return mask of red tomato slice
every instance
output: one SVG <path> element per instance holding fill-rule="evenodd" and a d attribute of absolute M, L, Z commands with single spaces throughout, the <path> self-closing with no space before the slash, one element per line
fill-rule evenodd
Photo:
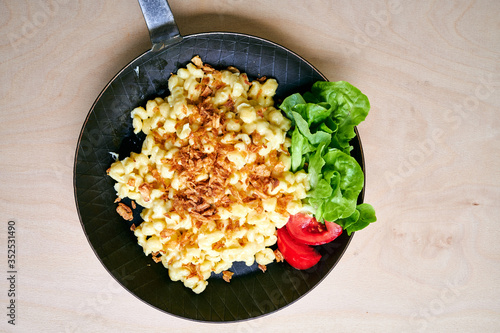
<path fill-rule="evenodd" d="M 277 230 L 277 239 L 278 248 L 282 254 L 285 260 L 293 267 L 297 269 L 302 270 L 310 268 L 317 264 L 321 258 L 321 255 L 313 248 L 307 245 L 302 244 L 296 241 L 289 233 L 286 226 Z"/>
<path fill-rule="evenodd" d="M 318 223 L 314 217 L 300 213 L 290 216 L 289 220 L 286 225 L 289 233 L 293 237 L 299 242 L 309 245 L 319 245 L 329 243 L 338 237 L 342 232 L 342 227 L 335 223 L 325 221 L 325 224 Z"/>

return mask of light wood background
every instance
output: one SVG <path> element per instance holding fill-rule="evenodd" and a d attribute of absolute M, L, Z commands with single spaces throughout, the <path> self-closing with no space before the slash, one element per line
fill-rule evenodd
<path fill-rule="evenodd" d="M 284 45 L 309 60 L 332 81 L 346 80 L 358 87 L 371 99 L 372 111 L 359 130 L 364 145 L 367 170 L 366 201 L 375 206 L 379 221 L 356 235 L 340 263 L 322 283 L 300 301 L 269 316 L 247 322 L 230 324 L 203 324 L 175 318 L 144 304 L 118 285 L 99 263 L 86 239 L 79 222 L 73 196 L 73 159 L 80 128 L 96 96 L 117 71 L 150 47 L 149 36 L 138 3 L 134 0 L 95 1 L 47 0 L 0 0 L 0 309 L 0 331 L 43 332 L 369 332 L 500 332 L 500 2 L 496 0 L 458 1 L 276 1 L 250 0 L 192 1 L 170 0 L 181 34 L 223 30 L 255 34 Z M 16 220 L 18 278 L 16 327 L 7 324 L 7 221 Z"/>

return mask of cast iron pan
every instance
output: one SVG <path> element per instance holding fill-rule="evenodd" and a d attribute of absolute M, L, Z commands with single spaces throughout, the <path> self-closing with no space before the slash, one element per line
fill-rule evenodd
<path fill-rule="evenodd" d="M 277 44 L 258 37 L 231 32 L 202 33 L 185 36 L 180 35 L 166 0 L 139 0 L 149 30 L 153 48 L 132 61 L 112 79 L 97 98 L 84 123 L 77 146 L 74 169 L 74 188 L 76 204 L 82 226 L 90 244 L 103 265 L 120 284 L 141 300 L 165 312 L 179 317 L 208 322 L 222 322 L 243 320 L 271 313 L 297 300 L 308 292 L 324 278 L 339 260 L 351 239 L 345 232 L 333 242 L 319 249 L 323 255 L 320 263 L 309 270 L 299 271 L 284 263 L 275 263 L 268 265 L 268 270 L 263 274 L 256 266 L 248 267 L 243 263 L 235 263 L 232 269 L 235 273 L 230 283 L 223 281 L 220 276 L 213 276 L 204 292 L 198 295 L 183 286 L 182 282 L 173 282 L 169 279 L 167 270 L 160 264 L 155 264 L 150 257 L 146 257 L 129 228 L 132 223 L 140 224 L 139 207 L 134 211 L 134 221 L 127 223 L 116 212 L 114 181 L 106 175 L 106 171 L 114 160 L 110 152 L 119 153 L 120 160 L 133 151 L 139 151 L 144 137 L 133 135 L 130 112 L 133 108 L 144 105 L 151 98 L 168 95 L 167 82 L 170 75 L 188 63 L 193 56 L 199 55 L 203 61 L 219 69 L 233 65 L 253 79 L 262 76 L 277 78 L 279 85 L 275 100 L 277 105 L 287 95 L 308 90 L 315 81 L 327 79 L 317 69 L 296 54 Z M 365 170 L 360 140 L 358 135 L 351 143 L 354 147 L 352 154 Z M 361 204 L 364 194 L 364 189 L 359 198 Z"/>

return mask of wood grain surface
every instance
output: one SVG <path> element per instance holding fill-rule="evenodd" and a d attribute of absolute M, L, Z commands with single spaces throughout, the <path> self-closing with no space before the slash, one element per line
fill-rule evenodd
<path fill-rule="evenodd" d="M 91 0 L 0 0 L 0 309 L 0 332 L 425 332 L 500 332 L 500 2 L 495 0 L 459 1 L 280 1 L 244 0 L 197 1 L 170 0 L 170 5 L 182 34 L 223 30 L 252 34 L 280 43 L 307 59 L 332 81 L 347 80 L 369 96 L 372 108 L 367 120 L 359 128 L 366 160 L 367 176 L 365 201 L 374 205 L 379 221 L 355 235 L 342 260 L 321 284 L 299 301 L 273 314 L 255 320 L 228 324 L 202 324 L 167 315 L 145 304 L 117 284 L 96 258 L 80 225 L 73 196 L 73 160 L 80 128 L 97 95 L 118 70 L 152 46 L 137 0 L 103 1 Z M 11 220 L 16 222 L 16 326 L 8 324 L 7 224 Z"/>

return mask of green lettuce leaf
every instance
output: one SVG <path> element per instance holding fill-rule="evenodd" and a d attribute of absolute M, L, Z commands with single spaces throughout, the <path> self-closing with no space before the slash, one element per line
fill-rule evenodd
<path fill-rule="evenodd" d="M 334 190 L 331 186 L 329 182 L 324 179 L 320 179 L 317 185 L 314 190 L 311 190 L 308 194 L 307 202 L 315 211 L 314 215 L 318 221 L 323 221 L 323 217 L 325 205 L 325 201 L 324 198 L 330 197 Z"/>
<path fill-rule="evenodd" d="M 320 103 L 320 99 L 319 101 L 318 98 L 309 91 L 308 91 L 303 94 L 303 97 L 306 103 L 316 103 L 314 104 Z"/>
<path fill-rule="evenodd" d="M 279 107 L 282 111 L 284 111 L 286 115 L 292 122 L 294 125 L 294 118 L 291 113 L 293 111 L 293 107 L 300 104 L 305 104 L 306 102 L 299 92 L 291 95 L 284 99 L 282 103 Z"/>
<path fill-rule="evenodd" d="M 307 122 L 309 126 L 316 124 L 321 123 L 328 118 L 331 114 L 333 110 L 328 103 L 320 103 L 316 104 L 312 103 L 308 103 L 304 104 L 298 104 L 293 107 L 292 110 L 300 114 Z"/>
<path fill-rule="evenodd" d="M 305 160 L 304 155 L 315 150 L 315 147 L 310 144 L 306 137 L 302 135 L 296 126 L 292 134 L 291 143 L 290 153 L 291 157 L 291 171 L 295 172 L 303 168 Z"/>
<path fill-rule="evenodd" d="M 345 218 L 351 215 L 355 211 L 358 196 L 362 189 L 364 184 L 364 175 L 361 168 L 355 159 L 349 155 L 337 149 L 333 149 L 323 156 L 325 163 L 324 170 L 332 170 L 338 173 L 339 183 L 338 189 L 334 194 L 326 200 L 325 207 L 324 219 L 328 221 L 334 221 L 340 218 Z"/>
<path fill-rule="evenodd" d="M 335 222 L 340 225 L 349 235 L 353 232 L 363 229 L 370 224 L 377 221 L 374 208 L 370 204 L 364 203 L 357 206 L 355 212 L 350 216 L 344 219 L 341 219 Z"/>
<path fill-rule="evenodd" d="M 328 82 L 320 81 L 313 84 L 311 91 L 319 102 L 324 102 L 337 107 L 333 115 L 334 119 L 338 126 L 335 137 L 336 147 L 345 151 L 350 151 L 349 141 L 355 137 L 354 127 L 364 121 L 370 109 L 370 104 L 368 98 L 358 89 L 347 82 L 343 81 L 335 82 Z"/>
<path fill-rule="evenodd" d="M 319 181 L 322 176 L 322 169 L 325 164 L 325 161 L 322 156 L 323 155 L 323 151 L 326 145 L 325 143 L 321 143 L 312 157 L 310 158 L 308 167 L 309 181 L 311 188 L 315 189 Z"/>
<path fill-rule="evenodd" d="M 300 114 L 294 111 L 290 111 L 295 121 L 296 125 L 301 133 L 301 134 L 305 136 L 312 145 L 318 145 L 321 143 L 325 143 L 329 144 L 331 138 L 331 134 L 322 131 L 318 131 L 314 133 L 311 133 L 308 123 L 304 119 Z"/>
<path fill-rule="evenodd" d="M 366 204 L 356 206 L 358 197 L 364 185 L 364 175 L 361 168 L 355 159 L 350 156 L 351 147 L 348 142 L 355 137 L 354 127 L 366 118 L 370 108 L 368 98 L 356 88 L 344 81 L 337 82 L 315 82 L 310 91 L 303 94 L 294 94 L 287 97 L 279 107 L 292 122 L 292 130 L 287 134 L 292 137 L 290 151 L 292 172 L 304 169 L 308 173 L 310 189 L 304 202 L 310 206 L 317 220 L 321 222 L 325 220 L 338 223 L 350 234 L 365 227 L 376 220 L 375 213 L 373 207 Z"/>
<path fill-rule="evenodd" d="M 338 130 L 338 126 L 333 120 L 330 116 L 329 118 L 325 119 L 325 121 L 324 122 L 320 124 L 320 129 L 330 134 L 335 132 Z"/>

